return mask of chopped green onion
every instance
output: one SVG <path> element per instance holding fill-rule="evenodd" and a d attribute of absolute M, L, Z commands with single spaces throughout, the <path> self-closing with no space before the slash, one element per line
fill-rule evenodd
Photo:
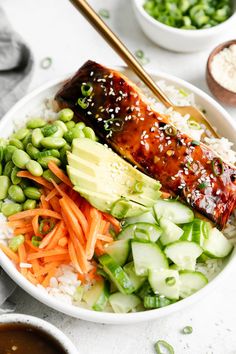
<path fill-rule="evenodd" d="M 110 17 L 110 14 L 108 10 L 106 9 L 100 9 L 99 11 L 99 15 L 104 18 L 107 19 L 111 18 Z"/>
<path fill-rule="evenodd" d="M 40 65 L 42 69 L 47 69 L 51 67 L 52 63 L 52 58 L 48 57 L 47 57 L 43 59 L 42 58 Z"/>
<path fill-rule="evenodd" d="M 193 328 L 190 326 L 185 326 L 182 331 L 184 335 L 185 334 L 191 334 L 193 332 Z"/>
<path fill-rule="evenodd" d="M 188 125 L 190 129 L 199 130 L 201 129 L 201 127 L 199 123 L 198 123 L 193 119 L 189 119 L 187 122 Z"/>
<path fill-rule="evenodd" d="M 163 340 L 158 340 L 160 341 L 157 341 L 155 345 L 155 349 L 157 354 L 163 354 L 163 349 L 165 350 L 166 354 L 174 354 L 175 352 L 174 353 L 174 348 L 167 342 Z"/>
<path fill-rule="evenodd" d="M 214 158 L 212 161 L 212 168 L 214 176 L 219 176 L 223 174 L 224 170 L 224 168 L 222 159 L 218 158 Z"/>
<path fill-rule="evenodd" d="M 51 219 L 44 219 L 40 222 L 39 226 L 39 230 L 40 234 L 45 235 L 49 233 L 54 228 L 55 224 L 55 222 Z M 45 231 L 44 228 L 46 225 L 47 227 L 47 228 Z"/>
<path fill-rule="evenodd" d="M 143 191 L 143 189 L 144 183 L 140 181 L 136 181 L 133 187 L 133 193 L 142 193 Z"/>
<path fill-rule="evenodd" d="M 124 121 L 122 119 L 118 118 L 113 118 L 109 119 L 105 121 L 104 122 L 104 129 L 107 131 L 121 131 L 123 127 L 124 123 Z"/>
<path fill-rule="evenodd" d="M 176 281 L 175 277 L 168 277 L 165 279 L 165 283 L 170 286 L 171 286 L 175 285 Z"/>
<path fill-rule="evenodd" d="M 194 139 L 191 143 L 192 146 L 196 146 L 200 145 L 200 142 L 195 140 Z"/>
<path fill-rule="evenodd" d="M 207 187 L 207 183 L 203 182 L 199 184 L 198 187 L 200 189 L 205 189 Z"/>
<path fill-rule="evenodd" d="M 143 59 L 144 58 L 144 54 L 143 50 L 139 50 L 141 49 L 137 50 L 135 53 L 135 56 L 139 59 Z"/>
<path fill-rule="evenodd" d="M 16 236 L 10 239 L 8 245 L 10 249 L 14 252 L 18 252 L 17 251 L 20 245 L 24 243 L 24 239 L 25 240 L 23 235 L 19 235 L 17 236 Z"/>
<path fill-rule="evenodd" d="M 88 82 L 89 83 L 83 83 L 81 86 L 81 91 L 82 95 L 86 97 L 91 96 L 93 89 L 93 88 L 92 84 Z"/>
<path fill-rule="evenodd" d="M 35 247 L 39 247 L 40 244 L 42 240 L 42 238 L 38 236 L 33 236 L 31 240 L 32 245 Z"/>
<path fill-rule="evenodd" d="M 89 105 L 89 103 L 87 101 L 86 97 L 82 98 L 78 98 L 77 103 L 82 109 L 87 109 Z"/>
<path fill-rule="evenodd" d="M 180 88 L 179 91 L 179 92 L 182 96 L 187 97 L 189 95 L 184 89 Z"/>
<path fill-rule="evenodd" d="M 177 134 L 177 129 L 173 126 L 167 126 L 165 129 L 165 131 L 166 135 L 171 136 L 176 136 Z"/>
<path fill-rule="evenodd" d="M 191 162 L 193 163 L 189 162 L 187 164 L 188 169 L 195 173 L 199 172 L 200 168 L 200 163 L 197 161 L 195 161 Z"/>
<path fill-rule="evenodd" d="M 130 208 L 130 203 L 124 199 L 118 199 L 113 205 L 111 210 L 111 214 L 115 217 L 119 219 L 123 219 L 126 215 L 128 211 Z"/>

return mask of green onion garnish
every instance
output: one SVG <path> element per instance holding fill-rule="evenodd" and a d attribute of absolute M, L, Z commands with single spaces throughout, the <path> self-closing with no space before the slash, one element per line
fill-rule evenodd
<path fill-rule="evenodd" d="M 163 354 L 163 349 L 164 349 L 166 354 L 174 354 L 175 352 L 174 353 L 174 348 L 167 342 L 163 340 L 158 340 L 160 341 L 157 341 L 155 345 L 155 349 L 157 354 Z"/>
<path fill-rule="evenodd" d="M 215 176 L 219 176 L 223 174 L 224 170 L 223 162 L 222 159 L 218 158 L 214 158 L 212 161 L 212 167 L 213 173 Z"/>
<path fill-rule="evenodd" d="M 200 189 L 205 189 L 207 187 L 207 183 L 203 182 L 199 184 L 198 187 Z"/>
<path fill-rule="evenodd" d="M 192 162 L 187 162 L 187 165 L 188 169 L 195 173 L 199 172 L 200 168 L 200 163 L 198 161 L 194 161 L 191 163 Z"/>
<path fill-rule="evenodd" d="M 50 68 L 50 67 L 52 64 L 52 58 L 48 57 L 47 57 L 43 59 L 42 59 L 40 63 L 40 65 L 42 69 L 46 69 Z"/>
<path fill-rule="evenodd" d="M 40 222 L 39 226 L 39 230 L 40 234 L 45 235 L 49 233 L 54 228 L 55 224 L 55 222 L 51 219 L 44 219 Z M 46 226 L 46 230 L 45 228 Z"/>
<path fill-rule="evenodd" d="M 42 238 L 38 236 L 33 236 L 31 240 L 32 245 L 36 247 L 40 247 L 39 246 L 42 240 Z"/>
<path fill-rule="evenodd" d="M 83 83 L 81 86 L 81 92 L 83 96 L 87 97 L 91 95 L 93 90 L 93 88 L 92 84 L 88 82 L 89 83 Z"/>
<path fill-rule="evenodd" d="M 145 64 L 149 63 L 150 60 L 146 57 L 145 56 L 144 51 L 140 49 L 138 49 L 137 51 L 136 49 L 135 55 L 138 60 L 139 61 L 141 65 L 145 65 Z"/>
<path fill-rule="evenodd" d="M 179 91 L 179 92 L 182 96 L 187 97 L 188 95 L 188 94 L 184 89 L 180 88 Z"/>
<path fill-rule="evenodd" d="M 112 215 L 117 218 L 119 219 L 123 219 L 126 215 L 128 211 L 130 208 L 130 203 L 124 199 L 123 200 L 122 198 L 118 200 L 112 205 L 111 214 Z"/>
<path fill-rule="evenodd" d="M 165 131 L 166 135 L 171 136 L 176 136 L 177 134 L 177 129 L 173 126 L 167 126 L 165 129 Z"/>
<path fill-rule="evenodd" d="M 170 286 L 171 286 L 175 285 L 176 281 L 175 277 L 168 277 L 165 279 L 165 283 Z"/>
<path fill-rule="evenodd" d="M 110 17 L 110 14 L 108 10 L 106 9 L 100 9 L 99 11 L 99 15 L 104 18 L 107 19 L 111 18 Z"/>
<path fill-rule="evenodd" d="M 193 328 L 190 326 L 185 326 L 182 331 L 184 335 L 185 334 L 191 334 L 193 332 Z"/>
<path fill-rule="evenodd" d="M 89 105 L 89 104 L 86 99 L 85 97 L 83 98 L 78 98 L 77 103 L 82 109 L 87 109 Z"/>
<path fill-rule="evenodd" d="M 113 118 L 109 119 L 105 121 L 104 122 L 104 129 L 107 131 L 116 131 L 114 132 L 120 131 L 122 130 L 124 123 L 124 121 L 122 119 L 118 118 Z"/>
<path fill-rule="evenodd" d="M 198 123 L 193 119 L 188 119 L 187 123 L 190 129 L 199 130 L 201 129 L 201 127 L 199 123 Z"/>
<path fill-rule="evenodd" d="M 20 245 L 24 243 L 24 239 L 25 240 L 23 235 L 19 235 L 17 236 L 16 236 L 10 239 L 8 245 L 10 249 L 14 252 L 18 252 L 17 251 Z"/>
<path fill-rule="evenodd" d="M 191 143 L 192 146 L 196 146 L 200 145 L 200 142 L 195 140 L 194 139 Z"/>
<path fill-rule="evenodd" d="M 143 189 L 144 183 L 140 181 L 136 181 L 133 187 L 133 193 L 142 193 L 143 191 Z"/>

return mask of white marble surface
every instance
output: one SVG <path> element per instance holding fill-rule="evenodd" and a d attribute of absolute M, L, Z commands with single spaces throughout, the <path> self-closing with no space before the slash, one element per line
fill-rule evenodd
<path fill-rule="evenodd" d="M 154 354 L 153 344 L 160 339 L 166 340 L 174 346 L 176 354 L 236 354 L 236 285 L 235 276 L 233 272 L 213 293 L 196 305 L 184 311 L 156 321 L 127 326 L 116 326 L 95 324 L 73 319 L 50 309 L 41 304 L 19 289 L 15 293 L 11 299 L 17 303 L 17 311 L 38 316 L 55 324 L 67 334 L 77 346 L 80 354 Z M 32 48 L 35 59 L 35 70 L 30 90 L 51 79 L 76 69 L 88 58 L 93 59 L 108 65 L 121 64 L 121 61 L 76 11 L 72 7 L 67 0 L 42 0 L 38 1 L 28 0 L 1 0 L 0 2 L 6 11 L 15 29 L 22 35 Z M 210 49 L 204 52 L 191 54 L 179 54 L 166 51 L 156 46 L 147 39 L 137 25 L 133 15 L 130 0 L 94 0 L 90 2 L 98 9 L 102 7 L 110 10 L 111 17 L 107 22 L 133 52 L 138 49 L 143 49 L 146 55 L 151 60 L 146 69 L 159 69 L 180 77 L 207 91 L 205 80 L 205 66 Z M 40 66 L 40 61 L 47 56 L 52 57 L 53 63 L 50 69 L 44 71 Z M 225 33 L 224 37 L 219 42 L 236 37 L 236 25 L 230 33 Z M 182 335 L 181 331 L 185 325 L 191 325 L 194 332 L 190 335 Z M 236 120 L 236 109 L 228 109 Z"/>

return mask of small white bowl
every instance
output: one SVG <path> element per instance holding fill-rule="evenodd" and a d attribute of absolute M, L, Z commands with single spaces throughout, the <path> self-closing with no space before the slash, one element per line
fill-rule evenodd
<path fill-rule="evenodd" d="M 69 339 L 66 335 L 57 328 L 51 324 L 43 320 L 36 317 L 26 315 L 22 314 L 3 314 L 5 315 L 0 315 L 0 326 L 3 324 L 19 324 L 30 325 L 30 326 L 43 332 L 55 339 L 61 346 L 65 351 L 68 354 L 78 354 L 78 352 L 76 348 Z"/>
<path fill-rule="evenodd" d="M 236 21 L 236 1 L 234 0 L 233 7 L 234 5 L 234 12 L 232 16 L 228 19 L 222 23 L 216 26 L 207 29 L 195 30 L 188 30 L 176 28 L 166 25 L 153 18 L 144 10 L 143 5 L 145 2 L 145 0 L 133 0 L 133 5 L 135 14 L 140 25 L 146 35 L 154 42 L 162 47 L 173 51 L 180 52 L 194 52 L 203 50 L 215 44 L 219 41 L 219 37 L 235 25 Z"/>

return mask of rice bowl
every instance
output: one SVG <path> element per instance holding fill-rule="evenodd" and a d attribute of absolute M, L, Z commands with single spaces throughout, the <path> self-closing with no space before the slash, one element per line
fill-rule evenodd
<path fill-rule="evenodd" d="M 78 308 L 76 306 L 86 307 L 84 303 L 77 303 L 72 299 L 76 288 L 79 284 L 72 267 L 67 265 L 62 267 L 56 276 L 51 279 L 50 286 L 45 289 L 36 289 L 29 284 L 13 269 L 8 260 L 3 255 L 2 267 L 28 291 L 40 300 L 49 304 L 49 305 L 73 316 L 99 322 L 116 323 L 121 323 L 134 322 L 156 317 L 166 314 L 182 306 L 181 304 L 190 302 L 206 290 L 204 289 L 177 304 L 170 305 L 168 310 L 165 308 L 156 310 L 152 310 L 147 313 L 133 313 L 125 315 L 120 315 L 108 313 L 91 313 L 90 310 Z M 202 93 L 198 97 L 199 91 L 190 85 L 186 84 L 180 80 L 171 78 L 165 75 L 161 74 L 156 76 L 162 80 L 158 82 L 174 102 L 175 99 L 176 104 L 180 104 L 193 103 L 195 98 L 191 92 L 195 92 L 197 100 L 197 104 L 209 112 L 209 119 L 211 119 L 211 111 L 217 110 L 222 112 L 223 116 L 227 117 L 229 123 L 225 123 L 226 126 L 230 125 L 230 119 L 224 111 L 212 100 Z M 38 103 L 45 103 L 45 98 L 51 98 L 57 88 L 55 85 L 50 85 L 48 90 L 43 89 L 36 98 L 35 102 L 31 101 L 28 106 L 22 103 L 22 112 L 20 112 L 19 118 L 25 118 L 26 114 L 37 112 Z M 214 144 L 215 151 L 220 151 L 229 162 L 235 163 L 236 159 L 235 153 L 231 149 L 231 145 L 227 139 L 224 139 L 220 142 L 213 140 L 209 140 L 205 143 Z M 226 266 L 220 261 L 210 261 L 202 271 L 211 279 L 214 278 L 223 267 L 229 268 L 228 264 Z M 45 118 L 52 119 L 56 116 L 51 108 L 50 99 L 43 109 Z M 231 239 L 235 234 L 235 219 L 232 218 L 230 225 L 225 229 Z M 189 128 L 186 123 L 188 117 L 181 118 L 181 129 L 185 129 L 189 134 Z M 14 119 L 14 115 L 21 110 L 16 106 L 6 117 L 2 125 L 9 115 Z M 3 230 L 2 239 L 10 237 L 10 230 Z M 166 114 L 171 113 L 166 110 L 157 102 L 158 110 Z M 178 114 L 173 113 L 172 116 L 173 121 L 176 125 L 179 119 Z M 230 260 L 226 260 L 229 264 L 233 263 L 234 257 L 232 253 Z M 231 140 L 234 136 L 233 131 L 230 136 L 230 128 L 228 128 L 229 136 Z M 193 131 L 195 140 L 200 132 Z M 55 297 L 57 300 L 50 299 L 48 295 Z M 179 86 L 185 90 L 180 92 Z M 10 134 L 10 130 L 6 132 L 6 136 Z M 206 289 L 211 287 L 211 285 L 207 285 Z M 64 302 L 69 305 L 63 305 Z M 221 277 L 218 275 L 216 279 Z M 221 149 L 224 145 L 224 150 Z M 42 111 L 40 106 L 39 110 Z"/>

